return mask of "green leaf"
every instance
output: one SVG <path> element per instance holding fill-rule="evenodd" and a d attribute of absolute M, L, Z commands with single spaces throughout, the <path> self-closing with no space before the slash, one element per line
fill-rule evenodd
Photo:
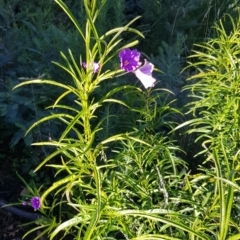
<path fill-rule="evenodd" d="M 135 216 L 144 218 L 167 224 L 169 224 L 169 225 L 177 228 L 192 234 L 195 236 L 205 240 L 211 240 L 208 236 L 203 233 L 202 233 L 195 231 L 191 228 L 179 222 L 178 222 L 161 217 L 144 211 L 136 210 L 121 210 L 123 211 L 118 211 L 119 214 L 123 216 Z"/>
<path fill-rule="evenodd" d="M 71 20 L 80 34 L 84 41 L 85 43 L 85 40 L 86 42 L 85 37 L 79 24 L 78 23 L 78 22 L 69 9 L 66 5 L 65 3 L 64 3 L 60 0 L 54 0 L 64 11 Z"/>

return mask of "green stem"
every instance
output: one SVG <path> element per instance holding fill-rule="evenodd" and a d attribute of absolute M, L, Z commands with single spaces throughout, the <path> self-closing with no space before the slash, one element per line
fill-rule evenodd
<path fill-rule="evenodd" d="M 93 215 L 84 237 L 84 240 L 89 240 L 93 239 L 91 237 L 93 234 L 96 228 L 96 226 L 100 218 L 101 212 L 101 181 L 99 171 L 97 166 L 94 166 L 93 168 L 95 181 L 96 185 L 96 194 L 97 200 L 96 207 L 96 211 Z"/>

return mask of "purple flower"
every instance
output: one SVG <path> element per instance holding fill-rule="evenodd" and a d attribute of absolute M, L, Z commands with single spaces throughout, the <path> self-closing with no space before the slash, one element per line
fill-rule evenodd
<path fill-rule="evenodd" d="M 93 73 L 97 73 L 98 72 L 100 68 L 100 64 L 98 63 L 94 63 L 96 62 L 92 63 L 92 67 Z M 82 65 L 86 70 L 87 66 L 86 62 L 83 62 Z"/>
<path fill-rule="evenodd" d="M 152 73 L 154 66 L 153 64 L 149 62 L 145 59 L 145 61 L 144 65 L 140 67 L 134 72 L 136 76 L 142 83 L 146 89 L 150 87 L 154 87 L 154 83 L 156 82 L 156 79 L 152 77 Z"/>
<path fill-rule="evenodd" d="M 138 68 L 141 64 L 139 61 L 140 59 L 140 53 L 136 50 L 132 50 L 128 48 L 124 49 L 122 49 L 119 53 L 119 55 L 121 63 L 121 69 L 122 69 L 128 72 L 132 72 Z"/>
<path fill-rule="evenodd" d="M 126 48 L 128 49 L 122 49 L 119 54 L 121 65 L 121 69 L 122 69 L 128 72 L 133 72 L 136 76 L 142 83 L 146 89 L 150 87 L 154 87 L 154 83 L 156 82 L 156 79 L 152 77 L 152 73 L 154 66 L 154 65 L 146 60 L 145 61 L 143 65 L 141 66 L 140 58 L 140 54 L 137 50 L 133 50 Z"/>
<path fill-rule="evenodd" d="M 23 203 L 24 206 L 27 206 L 28 204 L 27 200 L 26 202 L 25 200 Z"/>
<path fill-rule="evenodd" d="M 38 210 L 39 209 L 41 205 L 40 198 L 36 196 L 34 197 L 32 197 L 31 202 L 31 204 L 34 209 L 34 210 Z"/>
<path fill-rule="evenodd" d="M 85 70 L 87 66 L 86 62 L 83 62 L 82 65 L 84 69 L 85 67 Z"/>

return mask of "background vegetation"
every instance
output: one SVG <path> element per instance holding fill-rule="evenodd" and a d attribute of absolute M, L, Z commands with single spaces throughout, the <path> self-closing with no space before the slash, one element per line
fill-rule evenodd
<path fill-rule="evenodd" d="M 109 219 L 122 219 L 125 214 L 130 216 L 112 225 L 126 222 L 121 227 L 111 228 L 110 222 L 105 229 L 105 239 L 154 239 L 154 235 L 162 233 L 162 239 L 239 239 L 238 177 L 239 121 L 238 65 L 239 23 L 238 1 L 227 0 L 203 1 L 188 0 L 158 1 L 160 0 L 118 1 L 106 1 L 95 25 L 100 35 L 111 29 L 123 26 L 138 15 L 143 16 L 131 25 L 144 34 L 145 38 L 140 38 L 129 31 L 121 35 L 125 44 L 138 38 L 139 42 L 137 47 L 161 72 L 153 73 L 157 80 L 156 88 L 166 88 L 175 94 L 170 94 L 166 91 L 154 91 L 147 96 L 145 92 L 133 91 L 116 93 L 115 97 L 128 105 L 129 109 L 112 103 L 106 104 L 96 112 L 98 119 L 113 115 L 101 124 L 104 130 L 96 134 L 96 144 L 114 135 L 135 130 L 137 137 L 155 147 L 152 150 L 131 138 L 119 144 L 112 142 L 102 154 L 101 161 L 115 160 L 120 176 L 110 168 L 103 173 L 102 179 L 106 184 L 107 195 L 112 195 L 108 205 L 119 203 L 123 209 L 131 209 L 131 212 L 105 213 Z M 70 84 L 69 76 L 51 62 L 65 63 L 58 52 L 68 55 L 69 48 L 75 59 L 86 55 L 85 46 L 74 26 L 69 19 L 54 1 L 36 1 L 2 0 L 0 11 L 0 123 L 1 134 L 0 169 L 1 198 L 11 202 L 18 200 L 24 187 L 17 176 L 16 171 L 30 185 L 34 183 L 37 189 L 43 184 L 49 187 L 55 180 L 55 170 L 50 168 L 32 172 L 40 163 L 54 151 L 52 146 L 30 146 L 35 142 L 45 142 L 58 139 L 62 134 L 65 124 L 54 119 L 37 126 L 25 137 L 26 130 L 35 122 L 44 117 L 59 112 L 45 107 L 52 105 L 58 96 L 62 94 L 62 90 L 48 85 L 31 85 L 12 91 L 13 87 L 29 79 L 39 78 L 54 79 L 63 84 Z M 130 82 L 137 87 L 142 87 L 133 76 L 125 75 L 118 78 L 114 83 L 107 81 L 94 92 L 94 99 L 98 100 L 110 90 Z M 81 26 L 85 26 L 87 16 L 82 1 L 65 0 L 65 2 Z M 45 213 L 52 228 L 72 217 L 77 213 L 66 214 L 66 207 L 63 219 L 53 219 L 57 212 Z M 119 69 L 119 61 L 116 56 L 106 64 L 104 68 Z M 137 210 L 147 211 L 158 208 L 162 211 L 150 216 Z M 73 107 L 73 96 L 68 95 L 64 100 L 64 104 Z M 65 238 L 69 237 L 76 236 L 76 230 L 66 230 Z M 59 156 L 55 156 L 51 162 L 58 165 L 61 161 Z M 8 231 L 6 226 L 3 233 L 6 238 L 13 231 Z M 62 172 L 56 179 L 61 179 L 66 176 Z M 222 230 L 229 225 L 228 231 Z M 118 187 L 111 185 L 115 181 Z M 177 127 L 178 131 L 170 131 Z M 167 213 L 162 210 L 172 210 Z M 92 125 L 97 125 L 93 120 Z"/>

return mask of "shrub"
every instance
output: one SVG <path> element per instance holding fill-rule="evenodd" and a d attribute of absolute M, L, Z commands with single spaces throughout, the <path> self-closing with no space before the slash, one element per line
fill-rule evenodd
<path fill-rule="evenodd" d="M 219 239 L 235 239 L 239 238 L 239 222 L 237 218 L 238 211 L 236 199 L 238 199 L 239 167 L 239 136 L 238 132 L 239 126 L 239 50 L 240 18 L 233 19 L 230 15 L 226 15 L 224 23 L 221 19 L 215 26 L 216 37 L 202 44 L 196 44 L 196 49 L 190 57 L 192 61 L 188 67 L 194 67 L 199 71 L 188 79 L 193 84 L 188 84 L 184 89 L 189 91 L 191 102 L 187 103 L 188 113 L 193 115 L 191 119 L 178 127 L 189 126 L 187 133 L 197 135 L 196 141 L 200 142 L 203 148 L 198 154 L 202 157 L 204 165 L 199 169 L 202 173 L 191 181 L 188 188 L 191 193 L 193 192 L 193 200 L 196 201 L 195 196 L 200 196 L 204 198 L 196 203 L 191 205 L 196 208 L 195 219 L 193 226 L 199 228 L 204 229 L 211 235 L 217 235 Z M 224 27 L 225 21 L 232 23 L 232 28 Z"/>
<path fill-rule="evenodd" d="M 145 90 L 131 85 L 114 84 L 114 79 L 122 75 L 124 70 L 116 69 L 109 70 L 107 62 L 112 61 L 120 50 L 137 45 L 137 41 L 122 44 L 120 49 L 118 45 L 122 42 L 121 33 L 128 31 L 143 36 L 140 32 L 130 27 L 132 21 L 125 26 L 111 30 L 101 36 L 98 32 L 95 25 L 99 12 L 96 7 L 97 1 L 84 1 L 84 6 L 87 16 L 85 27 L 85 33 L 66 5 L 60 0 L 56 0 L 75 25 L 86 48 L 86 65 L 77 61 L 70 49 L 67 56 L 61 51 L 61 55 L 65 63 L 54 63 L 68 73 L 72 80 L 65 84 L 57 81 L 41 79 L 31 80 L 20 83 L 17 87 L 32 84 L 36 85 L 44 83 L 64 90 L 51 107 L 58 110 L 34 123 L 27 132 L 40 124 L 54 119 L 62 122 L 65 126 L 62 130 L 59 137 L 46 142 L 40 142 L 33 145 L 50 146 L 55 150 L 39 164 L 36 170 L 38 170 L 46 165 L 52 168 L 56 173 L 54 181 L 50 186 L 43 185 L 42 189 L 34 189 L 24 180 L 33 196 L 41 196 L 41 211 L 44 217 L 38 220 L 39 226 L 30 231 L 42 229 L 41 235 L 48 233 L 50 238 L 68 236 L 78 239 L 113 238 L 118 235 L 140 238 L 146 234 L 150 237 L 157 235 L 158 222 L 165 221 L 172 225 L 170 216 L 163 220 L 157 215 L 161 213 L 165 214 L 169 212 L 158 208 L 169 204 L 169 197 L 168 190 L 175 189 L 174 196 L 178 196 L 176 189 L 179 179 L 178 174 L 180 165 L 184 170 L 184 163 L 174 155 L 179 150 L 166 135 L 164 128 L 171 130 L 175 124 L 170 121 L 170 114 L 179 112 L 171 107 L 171 102 L 162 102 L 164 98 L 164 91 L 157 89 L 153 90 L 149 89 Z M 109 127 L 110 113 L 111 108 L 117 109 L 116 115 L 127 109 L 129 119 L 125 119 L 127 133 L 117 127 L 117 133 L 111 130 L 108 134 L 99 134 L 104 126 Z M 62 101 L 68 94 L 74 100 L 68 105 Z M 99 60 L 100 69 L 92 69 L 93 63 Z M 59 156 L 60 161 L 54 161 L 55 156 Z M 101 1 L 100 10 L 106 1 Z M 124 100 L 124 95 L 129 103 L 129 107 Z M 144 223 L 148 227 L 141 230 Z M 100 109 L 105 110 L 102 116 Z M 162 128 L 162 133 L 156 134 Z M 105 84 L 110 80 L 112 84 Z M 168 187 L 165 182 L 169 183 Z"/>

